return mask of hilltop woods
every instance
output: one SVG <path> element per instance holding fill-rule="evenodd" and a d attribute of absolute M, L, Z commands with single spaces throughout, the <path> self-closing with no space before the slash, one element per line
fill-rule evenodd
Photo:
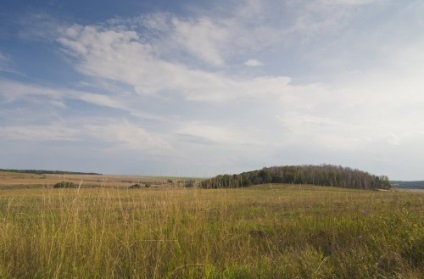
<path fill-rule="evenodd" d="M 378 176 L 362 171 L 345 167 L 328 165 L 315 166 L 311 165 L 305 165 L 301 166 L 277 166 L 231 175 L 219 175 L 213 178 L 202 181 L 201 188 L 231 188 L 244 187 L 261 184 L 272 183 L 299 184 L 309 184 L 323 186 L 334 186 L 347 188 L 370 189 L 390 189 L 390 183 L 387 176 Z"/>

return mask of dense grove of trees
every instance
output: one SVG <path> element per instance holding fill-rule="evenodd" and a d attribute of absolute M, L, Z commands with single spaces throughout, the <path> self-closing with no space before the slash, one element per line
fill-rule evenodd
<path fill-rule="evenodd" d="M 376 176 L 363 171 L 339 166 L 327 165 L 314 166 L 312 165 L 305 165 L 301 166 L 281 166 L 265 168 L 258 170 L 246 172 L 240 174 L 228 175 L 219 175 L 213 178 L 202 181 L 201 188 L 231 188 L 244 187 L 252 185 L 271 183 L 300 184 L 308 184 L 326 186 L 335 186 L 348 188 L 371 189 L 387 189 L 391 187 L 388 177 L 384 176 Z"/>

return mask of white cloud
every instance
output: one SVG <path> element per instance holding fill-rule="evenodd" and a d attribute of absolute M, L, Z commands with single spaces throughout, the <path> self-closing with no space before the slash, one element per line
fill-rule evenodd
<path fill-rule="evenodd" d="M 79 71 L 90 76 L 122 82 L 133 87 L 136 92 L 142 94 L 157 94 L 170 91 L 182 94 L 189 100 L 202 101 L 219 101 L 230 100 L 241 96 L 260 95 L 271 91 L 275 93 L 283 92 L 287 90 L 289 78 L 283 77 L 262 77 L 251 80 L 246 80 L 200 69 L 192 69 L 184 64 L 168 62 L 158 57 L 151 51 L 152 46 L 146 45 L 138 35 L 132 31 L 104 30 L 94 27 L 79 27 L 71 26 L 72 31 L 64 31 L 65 34 L 72 33 L 73 37 L 63 37 L 58 40 L 67 51 L 71 51 L 77 59 L 76 66 Z M 76 29 L 79 33 L 75 37 Z"/>
<path fill-rule="evenodd" d="M 243 63 L 245 64 L 244 65 L 252 67 L 259 67 L 263 66 L 263 63 L 261 61 L 254 59 L 249 59 Z"/>
<path fill-rule="evenodd" d="M 13 140 L 36 141 L 52 141 L 50 140 L 72 141 L 77 140 L 80 133 L 79 129 L 64 126 L 60 123 L 53 123 L 46 125 L 34 125 L 16 126 L 12 126 L 0 127 L 0 131 L 3 140 Z"/>
<path fill-rule="evenodd" d="M 62 25 L 62 21 L 52 16 L 47 13 L 39 12 L 41 13 L 30 13 L 24 12 L 15 20 L 18 25 L 17 34 L 20 38 L 27 40 L 38 40 L 46 42 L 54 40 L 61 31 L 57 28 Z"/>
<path fill-rule="evenodd" d="M 118 94 L 117 92 L 107 95 L 108 91 L 104 94 L 94 93 L 89 91 L 75 90 L 67 88 L 57 88 L 17 82 L 5 79 L 0 79 L 0 103 L 6 104 L 16 102 L 26 102 L 43 109 L 46 111 L 56 111 L 59 115 L 63 109 L 73 109 L 67 106 L 68 101 L 82 101 L 88 104 L 94 105 L 105 108 L 113 108 L 141 119 L 148 119 L 154 121 L 167 122 L 169 118 L 153 113 L 145 112 L 139 109 L 140 101 L 138 97 L 126 94 Z"/>
<path fill-rule="evenodd" d="M 395 133 L 391 132 L 387 137 L 387 141 L 388 143 L 393 145 L 398 146 L 400 145 L 400 139 Z"/>
<path fill-rule="evenodd" d="M 158 13 L 149 14 L 136 19 L 135 24 L 141 23 L 141 24 L 149 30 L 165 32 L 169 30 L 170 23 L 171 19 L 172 18 L 170 14 L 161 12 L 156 12 Z"/>
<path fill-rule="evenodd" d="M 185 123 L 182 128 L 181 128 L 175 132 L 179 135 L 186 136 L 200 143 L 204 143 L 208 144 L 212 143 L 225 144 L 232 144 L 244 142 L 240 139 L 240 135 L 237 135 L 234 128 L 219 125 L 208 123 L 193 121 L 194 122 Z M 247 140 L 244 141 L 246 144 Z"/>
<path fill-rule="evenodd" d="M 2 53 L 1 49 L 0 51 L 0 75 L 2 71 L 3 72 L 11 73 L 21 75 L 17 69 L 16 63 L 14 61 L 11 56 L 5 53 Z"/>
<path fill-rule="evenodd" d="M 0 52 L 0 71 L 7 71 L 10 66 L 10 59 L 5 55 Z"/>
<path fill-rule="evenodd" d="M 26 124 L 18 126 L 0 126 L 0 132 L 2 135 L 2 140 L 31 141 L 57 141 L 61 142 L 65 141 L 82 142 L 93 141 L 98 142 L 102 145 L 106 143 L 110 145 L 109 149 L 117 151 L 124 150 L 142 151 L 151 154 L 165 154 L 173 152 L 173 147 L 162 136 L 158 135 L 130 122 L 126 119 L 118 120 L 103 118 L 102 120 L 93 118 L 87 119 L 71 118 L 64 122 L 53 122 L 43 125 L 28 125 Z M 98 148 L 94 145 L 93 148 Z"/>
<path fill-rule="evenodd" d="M 8 121 L 10 125 L 0 125 L 0 131 L 3 140 L 36 141 L 77 141 L 81 142 L 94 140 L 103 143 L 110 143 L 113 150 L 139 150 L 152 154 L 172 152 L 172 145 L 165 140 L 165 136 L 159 135 L 127 120 L 116 120 L 102 116 L 103 112 L 90 116 L 82 117 L 78 115 L 64 117 L 64 109 L 70 111 L 75 108 L 67 106 L 67 102 L 77 100 L 105 108 L 112 108 L 120 110 L 124 113 L 144 119 L 163 122 L 166 118 L 141 111 L 137 108 L 137 103 L 125 96 L 117 95 L 110 96 L 64 88 L 52 88 L 22 83 L 6 80 L 0 80 L 0 100 L 6 108 L 8 104 L 16 102 L 32 103 L 31 111 L 21 112 L 22 109 L 13 110 L 2 116 L 4 121 Z M 41 117 L 46 124 L 29 124 L 35 121 L 39 121 Z M 41 111 L 50 113 L 45 116 L 41 116 Z M 37 113 L 29 118 L 28 114 Z"/>
<path fill-rule="evenodd" d="M 53 103 L 59 103 L 64 94 L 57 90 L 49 88 L 28 84 L 16 82 L 5 79 L 0 79 L 0 95 L 1 99 L 4 103 L 8 103 L 17 100 L 22 100 L 26 97 L 27 99 L 36 101 L 35 98 L 41 97 L 49 99 Z M 34 97 L 32 100 L 30 97 Z"/>
<path fill-rule="evenodd" d="M 322 0 L 322 3 L 329 5 L 361 5 L 382 1 L 380 0 Z"/>
<path fill-rule="evenodd" d="M 352 151 L 356 150 L 363 145 L 366 140 L 363 135 L 364 129 L 367 127 L 358 126 L 348 122 L 341 122 L 336 120 L 325 114 L 314 115 L 310 115 L 306 113 L 289 112 L 282 116 L 276 117 L 281 121 L 282 129 L 286 130 L 286 136 L 284 140 L 288 144 L 300 146 L 308 146 L 316 148 L 322 148 L 333 151 L 343 150 L 344 151 L 348 150 Z"/>
<path fill-rule="evenodd" d="M 98 140 L 115 143 L 113 148 L 118 150 L 122 148 L 133 150 L 142 150 L 148 153 L 168 153 L 173 151 L 173 146 L 160 136 L 148 131 L 142 127 L 136 125 L 126 120 L 110 120 L 91 123 L 85 123 L 83 126 L 83 132 L 89 137 Z"/>
<path fill-rule="evenodd" d="M 77 97 L 77 98 L 86 102 L 94 104 L 100 106 L 122 109 L 126 110 L 128 108 L 127 107 L 118 101 L 108 96 L 98 94 L 88 93 L 80 93 Z"/>
<path fill-rule="evenodd" d="M 184 21 L 175 17 L 174 17 L 172 21 L 176 32 L 173 34 L 175 42 L 185 47 L 190 52 L 206 62 L 216 66 L 223 66 L 225 63 L 224 59 L 221 55 L 221 49 L 227 47 L 227 42 L 230 38 L 230 34 L 225 26 L 219 26 L 211 21 L 207 18 L 200 18 L 193 21 Z"/>

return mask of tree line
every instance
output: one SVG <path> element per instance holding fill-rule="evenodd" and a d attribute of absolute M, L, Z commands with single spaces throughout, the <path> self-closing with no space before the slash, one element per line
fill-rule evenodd
<path fill-rule="evenodd" d="M 325 165 L 316 166 L 312 165 L 303 165 L 301 166 L 280 166 L 270 167 L 238 174 L 228 175 L 230 174 L 221 175 L 202 181 L 200 185 L 203 188 L 213 189 L 214 188 L 230 188 L 245 187 L 253 185 L 272 183 L 297 184 L 309 184 L 323 186 L 334 186 L 347 188 L 370 189 L 388 189 L 391 187 L 388 176 L 376 176 L 364 171 L 341 166 Z"/>
<path fill-rule="evenodd" d="M 67 174 L 86 175 L 101 175 L 100 173 L 90 172 L 76 172 L 70 171 L 50 170 L 42 170 L 22 169 L 0 169 L 0 171 L 17 173 L 36 174 Z"/>

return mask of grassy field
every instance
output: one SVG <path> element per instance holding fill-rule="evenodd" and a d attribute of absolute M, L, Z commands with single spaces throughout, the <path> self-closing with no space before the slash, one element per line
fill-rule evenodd
<path fill-rule="evenodd" d="M 55 184 L 62 181 L 72 182 L 84 188 L 109 187 L 121 187 L 126 188 L 137 183 L 148 183 L 155 186 L 170 187 L 178 185 L 183 185 L 185 181 L 189 180 L 190 178 L 159 177 L 139 176 L 117 175 L 91 175 L 59 174 L 38 174 L 22 173 L 6 172 L 0 171 L 0 190 L 9 189 L 25 189 L 50 188 Z"/>
<path fill-rule="evenodd" d="M 178 188 L 129 189 L 125 187 L 107 187 L 72 189 L 54 189 L 47 187 L 29 187 L 7 188 L 4 177 L 0 192 L 0 278 L 424 278 L 424 195 L 396 191 L 378 192 L 308 186 L 264 185 L 241 189 L 227 189 L 209 190 Z"/>

